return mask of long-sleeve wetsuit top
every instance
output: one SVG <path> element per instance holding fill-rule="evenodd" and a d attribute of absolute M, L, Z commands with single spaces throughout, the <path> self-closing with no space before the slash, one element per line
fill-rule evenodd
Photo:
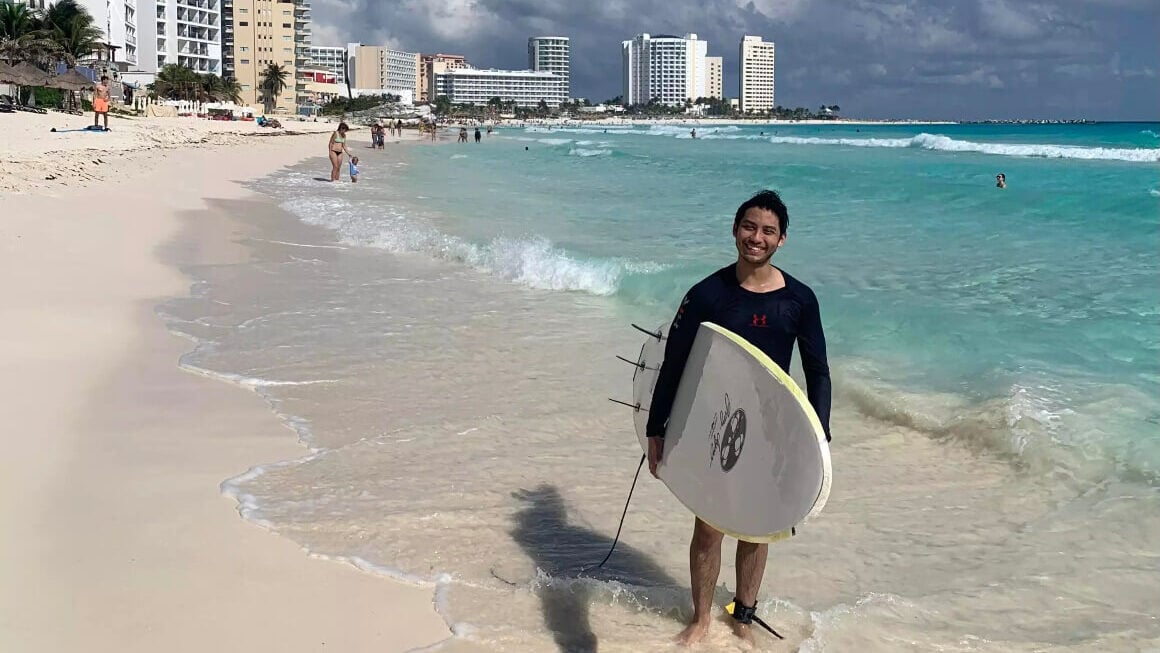
<path fill-rule="evenodd" d="M 830 436 L 829 419 L 831 399 L 831 385 L 824 335 L 817 298 L 809 287 L 783 271 L 785 287 L 771 292 L 759 293 L 745 290 L 737 279 L 734 264 L 717 271 L 692 287 L 683 299 L 669 330 L 664 358 L 654 390 L 646 431 L 648 437 L 664 437 L 681 376 L 701 322 L 713 322 L 737 334 L 757 347 L 788 373 L 796 339 L 801 353 L 809 401 L 818 415 L 828 440 Z"/>

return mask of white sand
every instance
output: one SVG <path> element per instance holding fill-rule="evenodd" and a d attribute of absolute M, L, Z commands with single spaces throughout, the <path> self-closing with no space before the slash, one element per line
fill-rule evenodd
<path fill-rule="evenodd" d="M 115 157 L 127 153 L 146 154 L 146 160 L 153 160 L 163 150 L 182 151 L 207 145 L 244 144 L 262 137 L 292 133 L 328 133 L 334 129 L 335 123 L 286 120 L 282 129 L 262 128 L 249 121 L 214 121 L 190 118 L 125 118 L 110 116 L 108 132 L 64 131 L 81 129 L 93 123 L 93 114 L 78 116 L 56 112 L 41 114 L 19 112 L 0 115 L 0 192 L 21 192 L 48 187 L 64 187 L 105 179 L 105 166 Z"/>
<path fill-rule="evenodd" d="M 160 298 L 187 293 L 189 281 L 157 258 L 182 226 L 178 212 L 204 208 L 203 198 L 244 198 L 252 195 L 233 182 L 324 151 L 325 135 L 245 140 L 246 147 L 203 146 L 117 157 L 98 167 L 100 185 L 0 196 L 0 393 L 4 407 L 0 486 L 0 650 L 17 652 L 188 651 L 399 651 L 435 643 L 450 635 L 432 605 L 432 590 L 402 585 L 337 563 L 311 559 L 289 541 L 241 520 L 234 502 L 220 494 L 219 483 L 257 463 L 295 458 L 305 453 L 255 394 L 177 370 L 177 359 L 191 344 L 166 332 L 153 310 Z M 28 130 L 79 117 L 3 115 L 0 188 L 21 187 L 37 163 L 26 147 L 37 142 L 65 163 L 93 154 L 76 149 L 86 140 L 137 146 L 163 134 L 170 144 L 205 139 L 218 125 L 194 120 L 172 125 L 141 121 L 149 136 L 126 129 L 115 133 L 49 137 Z M 222 260 L 245 253 L 228 242 L 230 221 L 221 215 L 201 226 L 218 235 L 181 254 L 187 259 Z"/>

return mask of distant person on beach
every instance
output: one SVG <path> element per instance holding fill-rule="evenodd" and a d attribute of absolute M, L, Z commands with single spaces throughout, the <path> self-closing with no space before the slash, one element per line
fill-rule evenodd
<path fill-rule="evenodd" d="M 1006 188 L 1005 173 L 999 173 L 996 177 L 996 187 L 1003 189 Z"/>
<path fill-rule="evenodd" d="M 328 145 L 328 154 L 332 163 L 331 182 L 339 181 L 340 177 L 341 164 L 343 159 L 343 154 L 349 154 L 347 147 L 347 134 L 350 128 L 345 122 L 341 122 L 331 136 Z"/>
<path fill-rule="evenodd" d="M 349 172 L 350 178 L 352 183 L 357 183 L 358 180 L 359 170 L 358 166 L 359 162 L 359 158 L 356 156 L 352 156 L 349 163 Z"/>
<path fill-rule="evenodd" d="M 696 139 L 697 137 L 695 128 L 693 128 L 690 133 L 692 139 Z"/>
<path fill-rule="evenodd" d="M 468 136 L 466 127 L 460 127 L 458 135 L 457 143 L 468 143 Z"/>
<path fill-rule="evenodd" d="M 732 228 L 737 261 L 715 272 L 692 287 L 684 297 L 670 327 L 664 358 L 657 377 L 646 429 L 648 445 L 647 456 L 650 472 L 656 477 L 658 463 L 662 460 L 667 426 L 678 386 L 701 322 L 713 322 L 740 335 L 770 357 L 788 373 L 795 340 L 798 347 L 807 386 L 807 394 L 829 440 L 831 385 L 824 335 L 817 298 L 810 287 L 770 263 L 771 257 L 785 244 L 789 212 L 777 193 L 766 189 L 744 202 L 736 211 Z M 722 533 L 696 517 L 690 548 L 690 571 L 694 612 L 692 622 L 678 635 L 679 642 L 688 646 L 704 639 L 713 620 L 712 605 L 721 562 Z M 769 544 L 738 541 L 736 553 L 736 593 L 732 624 L 735 635 L 748 640 L 767 559 Z"/>
<path fill-rule="evenodd" d="M 480 127 L 476 127 L 474 131 L 474 139 L 475 143 L 479 143 L 481 139 L 481 132 L 479 128 Z"/>
<path fill-rule="evenodd" d="M 94 119 L 94 127 L 100 126 L 100 120 L 103 116 L 104 129 L 108 131 L 108 116 L 110 97 L 109 77 L 103 75 L 100 79 L 100 83 L 94 87 L 94 97 L 93 101 Z"/>

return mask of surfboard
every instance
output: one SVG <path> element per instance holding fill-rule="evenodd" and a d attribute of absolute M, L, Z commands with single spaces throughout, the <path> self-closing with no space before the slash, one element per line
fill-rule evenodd
<path fill-rule="evenodd" d="M 832 481 L 830 452 L 820 420 L 797 383 L 763 352 L 736 334 L 714 323 L 702 322 L 699 327 L 674 400 L 658 475 L 677 499 L 703 521 L 725 534 L 750 542 L 772 542 L 791 536 L 796 526 L 819 514 L 827 501 Z M 634 375 L 635 427 L 640 445 L 647 452 L 646 425 L 654 388 L 664 355 L 668 324 L 657 328 L 642 345 Z"/>

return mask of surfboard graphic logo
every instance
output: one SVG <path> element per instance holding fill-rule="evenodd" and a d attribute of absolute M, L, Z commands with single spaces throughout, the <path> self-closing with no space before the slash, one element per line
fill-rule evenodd
<path fill-rule="evenodd" d="M 716 412 L 709 431 L 710 453 L 709 460 L 711 466 L 718 461 L 723 471 L 728 472 L 736 465 L 745 442 L 746 428 L 746 418 L 744 410 L 740 408 L 733 410 L 729 395 L 725 394 L 722 408 Z"/>
<path fill-rule="evenodd" d="M 721 451 L 720 462 L 722 469 L 726 472 L 730 471 L 738 461 L 745 443 L 746 431 L 746 416 L 743 409 L 737 408 L 732 414 L 727 424 L 721 442 Z"/>

